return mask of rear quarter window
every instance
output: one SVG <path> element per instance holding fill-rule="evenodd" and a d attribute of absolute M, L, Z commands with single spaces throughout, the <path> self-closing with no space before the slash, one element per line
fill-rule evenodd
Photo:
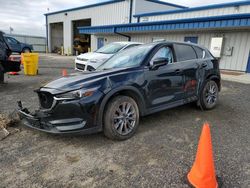
<path fill-rule="evenodd" d="M 198 59 L 202 59 L 205 58 L 205 51 L 202 49 L 198 47 L 194 46 L 192 47 L 195 49 L 197 56 Z"/>
<path fill-rule="evenodd" d="M 205 58 L 213 58 L 214 60 L 214 57 L 211 53 L 210 51 L 206 51 L 205 54 Z"/>
<path fill-rule="evenodd" d="M 197 59 L 196 53 L 192 47 L 193 46 L 182 44 L 175 44 L 174 47 L 176 55 L 176 58 L 178 62 L 182 61 L 186 61 L 194 59 Z"/>

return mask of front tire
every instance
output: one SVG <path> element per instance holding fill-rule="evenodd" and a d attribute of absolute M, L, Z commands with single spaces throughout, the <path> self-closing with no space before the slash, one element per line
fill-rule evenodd
<path fill-rule="evenodd" d="M 104 116 L 104 133 L 108 138 L 116 140 L 125 140 L 131 138 L 135 133 L 138 127 L 139 123 L 139 109 L 137 103 L 131 97 L 125 96 L 117 96 L 109 102 L 105 111 Z"/>
<path fill-rule="evenodd" d="M 206 110 L 210 110 L 215 108 L 218 102 L 219 96 L 219 91 L 218 86 L 216 82 L 212 80 L 209 80 L 204 83 L 204 84 L 200 94 L 200 104 L 202 108 L 202 109 Z"/>

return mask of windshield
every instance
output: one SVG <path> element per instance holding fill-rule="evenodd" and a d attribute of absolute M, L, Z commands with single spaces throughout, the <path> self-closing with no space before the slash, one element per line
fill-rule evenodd
<path fill-rule="evenodd" d="M 108 60 L 103 64 L 96 69 L 98 70 L 104 70 L 116 68 L 120 68 L 135 67 L 139 66 L 141 63 L 145 58 L 148 53 L 155 45 L 151 44 L 149 45 L 143 45 L 134 47 L 127 50 L 122 51 L 118 53 Z"/>
<path fill-rule="evenodd" d="M 114 54 L 121 50 L 126 44 L 116 43 L 113 43 L 109 44 L 105 46 L 102 47 L 95 52 L 101 53 L 108 54 Z"/>

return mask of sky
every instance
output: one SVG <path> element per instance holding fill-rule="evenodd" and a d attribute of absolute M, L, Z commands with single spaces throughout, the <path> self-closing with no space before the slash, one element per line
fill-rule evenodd
<path fill-rule="evenodd" d="M 21 34 L 41 36 L 46 36 L 45 18 L 44 14 L 48 12 L 52 12 L 85 5 L 89 4 L 93 4 L 99 2 L 108 1 L 106 0 L 0 0 L 0 29 L 6 33 L 10 33 L 10 27 L 14 29 L 12 33 Z M 236 0 L 161 0 L 163 1 L 173 3 L 190 7 L 227 2 L 231 2 Z"/>

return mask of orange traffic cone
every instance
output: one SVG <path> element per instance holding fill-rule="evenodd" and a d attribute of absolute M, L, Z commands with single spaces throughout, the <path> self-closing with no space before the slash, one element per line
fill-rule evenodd
<path fill-rule="evenodd" d="M 192 168 L 187 177 L 190 183 L 196 188 L 217 188 L 218 184 L 216 178 L 214 163 L 213 158 L 212 143 L 211 139 L 210 128 L 208 123 L 204 123 L 203 127 L 199 142 L 196 158 Z"/>
<path fill-rule="evenodd" d="M 62 70 L 62 75 L 63 77 L 67 76 L 67 70 L 65 69 Z"/>

